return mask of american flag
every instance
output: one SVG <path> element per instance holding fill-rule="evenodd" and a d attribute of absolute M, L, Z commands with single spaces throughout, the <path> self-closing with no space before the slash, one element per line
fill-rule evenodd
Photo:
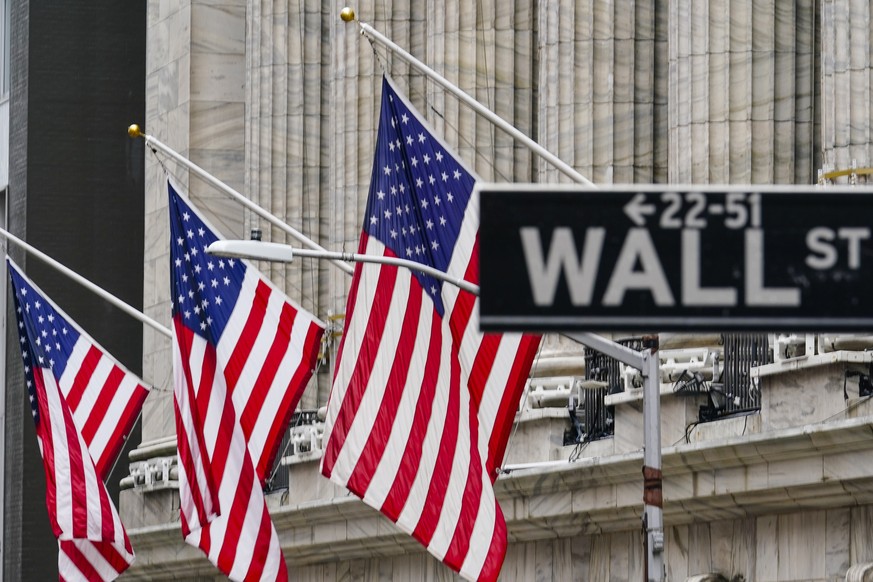
<path fill-rule="evenodd" d="M 7 257 L 7 264 L 14 293 L 20 345 L 26 381 L 46 478 L 46 503 L 53 531 L 59 542 L 59 574 L 61 580 L 113 580 L 133 562 L 134 554 L 129 540 L 104 483 L 138 415 L 149 390 L 138 377 L 126 370 L 69 318 Z"/>
<path fill-rule="evenodd" d="M 173 294 L 175 411 L 180 464 L 180 489 L 182 530 L 187 542 L 202 549 L 219 569 L 233 579 L 287 579 L 286 567 L 275 529 L 267 510 L 262 488 L 290 418 L 315 367 L 324 324 L 292 302 L 247 262 L 206 255 L 205 248 L 219 238 L 196 209 L 168 182 L 170 205 L 171 288 Z"/>
<path fill-rule="evenodd" d="M 386 266 L 357 265 L 346 308 L 346 324 L 327 412 L 322 473 L 352 491 L 426 546 L 429 552 L 468 579 L 494 580 L 499 573 L 506 551 L 506 525 L 492 487 L 502 460 L 521 393 L 540 339 L 518 335 L 478 334 L 478 298 L 420 272 Z M 475 181 L 472 173 L 432 134 L 416 111 L 385 78 L 382 87 L 381 115 L 367 209 L 358 252 L 410 259 L 448 273 L 452 277 L 478 283 L 478 205 L 471 195 Z"/>

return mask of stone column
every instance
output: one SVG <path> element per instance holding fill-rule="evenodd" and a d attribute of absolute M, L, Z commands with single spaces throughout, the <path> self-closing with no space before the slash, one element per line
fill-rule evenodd
<path fill-rule="evenodd" d="M 336 226 L 329 216 L 322 180 L 326 178 L 330 162 L 329 137 L 330 111 L 328 104 L 330 81 L 324 74 L 330 72 L 330 22 L 339 16 L 317 0 L 304 0 L 274 3 L 255 0 L 248 3 L 246 30 L 245 190 L 251 199 L 322 246 L 329 246 L 326 233 Z M 262 262 L 259 266 L 264 273 L 305 309 L 325 320 L 328 315 L 325 308 L 327 287 L 319 280 L 335 267 L 315 259 L 299 259 L 290 264 Z M 300 242 L 251 213 L 247 213 L 246 231 L 258 226 L 263 232 L 262 239 L 302 247 Z M 315 376 L 301 400 L 301 407 L 312 408 L 326 403 L 328 378 L 326 373 L 322 378 Z"/>
<path fill-rule="evenodd" d="M 813 179 L 813 118 L 815 22 L 815 1 L 779 2 L 772 0 L 708 0 L 702 1 L 681 0 L 670 3 L 669 26 L 669 99 L 670 181 L 677 183 L 811 183 Z"/>
<path fill-rule="evenodd" d="M 664 35 L 664 7 L 653 0 L 643 0 L 629 4 L 595 0 L 576 2 L 565 0 L 542 0 L 539 5 L 538 87 L 539 137 L 542 144 L 596 183 L 622 183 L 662 181 L 665 177 L 666 148 L 656 142 L 666 139 L 658 130 L 663 127 L 665 108 L 664 83 L 659 82 L 659 72 L 663 73 L 666 62 Z M 543 162 L 538 162 L 538 181 L 570 181 Z"/>
<path fill-rule="evenodd" d="M 873 166 L 871 143 L 871 119 L 873 103 L 871 53 L 873 8 L 866 0 L 821 0 L 821 123 L 823 162 L 828 170 L 850 169 L 854 160 L 859 168 Z"/>

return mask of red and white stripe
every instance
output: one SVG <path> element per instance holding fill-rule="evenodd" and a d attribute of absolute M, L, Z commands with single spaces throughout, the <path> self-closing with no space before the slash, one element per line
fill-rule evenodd
<path fill-rule="evenodd" d="M 324 325 L 297 307 L 249 266 L 236 307 L 216 347 L 175 319 L 174 361 L 177 427 L 180 461 L 180 491 L 183 531 L 187 542 L 201 548 L 218 568 L 234 580 L 287 580 L 287 570 L 274 527 L 268 513 L 262 489 L 291 413 L 296 407 L 315 365 Z"/>
<path fill-rule="evenodd" d="M 444 318 L 440 318 L 427 294 L 408 271 L 392 267 L 358 264 L 350 292 L 345 327 L 327 414 L 322 472 L 395 521 L 400 528 L 420 541 L 431 553 L 468 579 L 496 580 L 506 551 L 506 525 L 492 488 L 503 456 L 519 399 L 540 339 L 512 334 L 482 336 L 478 331 L 477 298 L 450 285 L 443 285 Z M 478 208 L 475 199 L 470 201 L 448 273 L 475 283 L 478 279 L 477 246 Z M 390 255 L 383 244 L 363 234 L 359 253 Z"/>
<path fill-rule="evenodd" d="M 63 374 L 59 379 L 59 386 L 73 415 L 73 419 L 88 447 L 91 456 L 102 479 L 106 478 L 139 414 L 144 400 L 149 392 L 136 376 L 124 369 L 98 347 L 83 331 L 79 330 L 80 336 L 74 347 Z"/>
<path fill-rule="evenodd" d="M 37 425 L 37 434 L 46 474 L 47 504 L 54 532 L 59 542 L 59 574 L 61 580 L 113 580 L 131 564 L 134 558 L 131 545 L 114 505 L 89 453 L 88 448 L 73 420 L 73 414 L 49 369 L 35 369 L 34 374 L 40 419 Z"/>

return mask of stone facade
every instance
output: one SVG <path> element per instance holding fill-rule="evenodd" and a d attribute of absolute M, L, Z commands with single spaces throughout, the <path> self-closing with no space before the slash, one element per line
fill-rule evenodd
<path fill-rule="evenodd" d="M 739 0 L 607 2 L 603 0 L 363 1 L 356 14 L 597 183 L 813 183 L 822 163 L 870 165 L 869 25 L 869 6 L 855 0 Z M 566 178 L 380 46 L 371 46 L 354 25 L 339 21 L 341 3 L 316 1 L 149 0 L 146 130 L 330 250 L 356 251 L 371 170 L 382 71 L 388 71 L 449 145 L 485 180 L 565 182 Z M 860 393 L 857 376 L 869 369 L 868 343 L 835 350 L 821 338 L 808 353 L 751 369 L 761 409 L 714 422 L 696 423 L 707 395 L 677 396 L 670 380 L 661 387 L 667 580 L 686 580 L 719 574 L 730 580 L 843 580 L 873 561 L 873 431 L 873 407 Z M 509 471 L 496 482 L 511 541 L 502 580 L 640 580 L 643 572 L 641 398 L 633 388 L 606 398 L 614 413 L 614 436 L 581 447 L 565 446 L 566 404 L 523 406 L 508 450 Z M 284 459 L 290 487 L 270 495 L 268 502 L 295 579 L 452 579 L 451 573 L 385 519 L 318 475 L 318 450 L 296 451 Z M 145 330 L 144 376 L 158 387 L 145 404 L 142 447 L 131 455 L 133 471 L 120 506 L 138 556 L 126 579 L 218 578 L 215 568 L 181 540 L 171 462 L 174 451 L 169 341 Z M 164 167 L 181 182 L 226 236 L 246 237 L 249 228 L 263 228 L 265 240 L 292 242 L 168 160 L 146 156 L 145 306 L 147 314 L 167 323 L 170 311 Z M 339 337 L 349 277 L 325 263 L 303 260 L 289 266 L 261 265 L 292 297 L 332 325 L 322 365 L 301 404 L 310 410 L 326 404 L 332 355 Z M 565 339 L 548 337 L 532 375 L 551 385 L 586 373 L 581 349 Z M 679 347 L 718 346 L 719 336 L 661 337 Z"/>

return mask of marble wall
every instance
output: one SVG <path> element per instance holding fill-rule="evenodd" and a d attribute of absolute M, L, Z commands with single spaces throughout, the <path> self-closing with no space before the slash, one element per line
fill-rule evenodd
<path fill-rule="evenodd" d="M 870 5 L 860 0 L 689 0 L 618 3 L 608 0 L 361 0 L 356 14 L 596 182 L 811 183 L 822 159 L 835 166 L 870 165 Z M 381 74 L 388 71 L 433 127 L 484 180 L 566 182 L 566 178 L 383 47 L 371 45 L 355 26 L 337 18 L 344 1 L 290 0 L 148 0 L 147 131 L 331 250 L 356 251 L 369 182 L 379 109 Z M 868 549 L 873 517 L 870 505 L 800 511 L 794 506 L 748 514 L 739 506 L 731 517 L 673 517 L 667 532 L 669 580 L 717 571 L 761 581 L 803 579 L 830 580 L 849 565 L 873 560 Z M 623 515 L 634 525 L 599 535 L 558 535 L 549 530 L 550 539 L 515 539 L 507 557 L 503 579 L 545 580 L 578 577 L 594 580 L 637 580 L 641 572 L 638 516 L 628 504 Z M 169 160 L 146 154 L 145 311 L 169 325 L 168 234 L 164 168 L 182 184 L 225 236 L 245 237 L 254 225 L 264 229 L 264 240 L 292 241 Z M 291 297 L 341 331 L 349 276 L 327 264 L 306 260 L 287 265 L 260 265 Z M 405 548 L 381 559 L 342 559 L 327 563 L 299 563 L 295 578 L 305 580 L 352 578 L 400 580 L 420 575 L 451 580 L 449 572 L 426 554 Z M 157 386 L 143 412 L 143 441 L 157 441 L 173 435 L 170 340 L 145 329 L 144 377 Z M 131 490 L 123 495 L 122 510 L 149 527 L 177 510 L 172 492 L 154 498 Z M 330 355 L 340 336 L 328 333 L 324 364 L 303 397 L 304 408 L 324 405 L 330 389 Z M 634 455 L 638 449 L 638 410 L 628 405 L 624 432 L 609 446 L 592 447 L 607 456 Z M 578 350 L 551 338 L 538 367 L 579 371 Z M 520 439 L 544 439 L 524 450 L 546 456 L 561 430 L 552 426 L 520 429 Z M 792 414 L 772 408 L 764 423 L 779 428 L 793 426 Z M 146 549 L 143 568 L 129 575 L 149 577 L 148 566 L 162 563 L 158 552 Z M 685 402 L 674 410 L 677 424 L 693 416 L 693 406 Z M 620 489 L 638 501 L 637 480 Z M 667 447 L 684 435 L 664 433 Z M 808 388 L 818 380 L 803 376 L 796 381 Z M 708 430 L 705 426 L 689 438 L 693 444 Z M 734 436 L 747 434 L 745 420 Z M 291 525 L 279 533 L 294 536 Z"/>

